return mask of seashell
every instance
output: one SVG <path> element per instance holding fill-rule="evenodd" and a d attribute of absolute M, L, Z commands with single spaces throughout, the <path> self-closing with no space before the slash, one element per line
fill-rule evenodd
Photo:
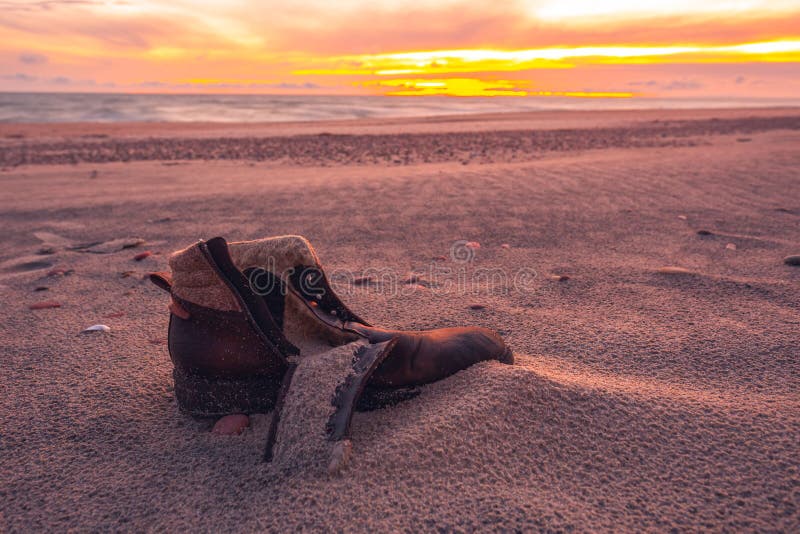
<path fill-rule="evenodd" d="M 90 326 L 83 330 L 82 332 L 86 333 L 89 332 L 107 332 L 111 330 L 109 326 L 101 324 L 97 324 Z"/>

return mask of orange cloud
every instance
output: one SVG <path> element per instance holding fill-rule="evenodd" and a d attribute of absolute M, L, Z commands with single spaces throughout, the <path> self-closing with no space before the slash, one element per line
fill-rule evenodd
<path fill-rule="evenodd" d="M 728 0 L 677 0 L 643 3 L 638 0 L 529 0 L 477 5 L 465 0 L 444 0 L 410 5 L 402 0 L 337 0 L 308 0 L 290 5 L 272 0 L 139 0 L 135 2 L 82 0 L 1 0 L 0 90 L 80 89 L 78 82 L 56 84 L 47 80 L 85 80 L 85 88 L 114 86 L 120 90 L 367 93 L 392 94 L 535 94 L 557 92 L 566 95 L 648 93 L 679 91 L 731 93 L 792 94 L 798 79 L 782 66 L 800 64 L 800 6 L 793 0 L 750 0 L 732 5 Z M 656 65 L 664 66 L 654 83 L 633 91 L 628 85 L 652 76 Z M 757 69 L 762 83 L 734 83 L 740 76 L 752 80 Z M 738 73 L 721 68 L 728 64 L 741 66 Z M 666 74 L 668 65 L 680 72 Z M 46 57 L 46 62 L 22 59 Z M 698 83 L 673 83 L 698 79 Z"/>

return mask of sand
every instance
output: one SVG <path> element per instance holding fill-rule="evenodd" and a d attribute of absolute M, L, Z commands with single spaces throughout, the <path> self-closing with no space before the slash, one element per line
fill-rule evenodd
<path fill-rule="evenodd" d="M 717 110 L 713 111 L 569 113 L 284 125 L 0 125 L 0 295 L 2 379 L 0 383 L 0 531 L 61 530 L 116 530 L 567 531 L 798 531 L 800 524 L 800 267 L 784 264 L 784 257 L 800 254 L 800 110 Z M 171 367 L 166 348 L 167 303 L 162 292 L 141 278 L 147 271 L 165 269 L 168 253 L 201 238 L 250 239 L 293 232 L 311 239 L 352 310 L 374 323 L 403 329 L 475 324 L 499 330 L 516 353 L 516 364 L 483 363 L 423 389 L 421 395 L 393 408 L 355 415 L 352 465 L 338 477 L 278 470 L 260 462 L 270 415 L 255 415 L 242 436 L 212 435 L 213 421 L 195 421 L 178 413 L 171 389 Z M 68 250 L 77 245 L 130 237 L 143 238 L 142 246 L 104 254 Z M 472 263 L 455 262 L 450 249 L 460 240 L 477 242 Z M 112 327 L 109 332 L 79 333 L 98 322 Z M 452 275 L 463 272 L 476 286 L 453 283 Z M 50 301 L 61 306 L 30 311 L 29 306 Z M 349 284 L 366 273 L 374 282 Z"/>

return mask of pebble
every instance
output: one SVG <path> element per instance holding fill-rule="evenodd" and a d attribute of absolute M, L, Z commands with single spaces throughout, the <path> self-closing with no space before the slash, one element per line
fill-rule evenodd
<path fill-rule="evenodd" d="M 470 305 L 469 308 L 473 310 L 482 310 L 486 309 L 486 306 L 482 304 L 475 303 Z"/>
<path fill-rule="evenodd" d="M 469 248 L 476 249 L 482 248 L 479 242 L 474 241 L 470 241 L 464 244 L 466 245 L 463 245 Z"/>
<path fill-rule="evenodd" d="M 551 281 L 552 280 L 561 282 L 566 281 L 570 279 L 570 277 L 566 275 L 557 275 L 555 274 L 550 276 Z"/>
<path fill-rule="evenodd" d="M 148 250 L 137 254 L 133 257 L 134 262 L 135 261 L 141 261 L 151 256 L 152 252 Z"/>
<path fill-rule="evenodd" d="M 48 291 L 49 289 L 49 287 L 45 286 L 38 286 L 33 290 L 37 292 Z"/>
<path fill-rule="evenodd" d="M 107 332 L 111 330 L 111 328 L 106 325 L 101 324 L 97 324 L 88 327 L 81 332 L 87 333 L 94 332 Z"/>
<path fill-rule="evenodd" d="M 800 255 L 791 255 L 789 256 L 788 256 L 783 260 L 786 265 L 795 266 L 800 266 Z"/>
<path fill-rule="evenodd" d="M 693 274 L 692 271 L 685 268 L 673 266 L 666 266 L 658 269 L 657 272 L 663 274 Z"/>
<path fill-rule="evenodd" d="M 211 432 L 217 435 L 240 435 L 250 424 L 249 416 L 242 414 L 234 414 L 222 417 L 216 422 Z"/>
<path fill-rule="evenodd" d="M 737 250 L 737 246 L 736 245 L 732 243 L 728 243 L 725 248 L 728 250 Z"/>
<path fill-rule="evenodd" d="M 53 308 L 57 308 L 61 307 L 61 303 L 54 301 L 45 301 L 43 302 L 35 303 L 28 306 L 29 309 L 34 310 L 39 310 Z"/>
<path fill-rule="evenodd" d="M 67 276 L 75 272 L 71 269 L 56 268 L 49 271 L 48 270 L 47 277 L 60 277 Z"/>
<path fill-rule="evenodd" d="M 686 220 L 689 218 L 685 215 L 678 215 L 678 218 L 685 221 Z"/>

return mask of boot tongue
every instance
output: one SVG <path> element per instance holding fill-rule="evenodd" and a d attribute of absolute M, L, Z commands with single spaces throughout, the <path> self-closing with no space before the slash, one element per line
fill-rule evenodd
<path fill-rule="evenodd" d="M 349 463 L 352 447 L 349 437 L 350 422 L 356 402 L 373 371 L 393 348 L 393 342 L 369 345 L 366 341 L 357 341 L 324 352 L 299 358 L 273 414 L 274 419 L 266 455 L 274 469 L 294 473 L 306 473 L 318 476 L 339 474 Z"/>

